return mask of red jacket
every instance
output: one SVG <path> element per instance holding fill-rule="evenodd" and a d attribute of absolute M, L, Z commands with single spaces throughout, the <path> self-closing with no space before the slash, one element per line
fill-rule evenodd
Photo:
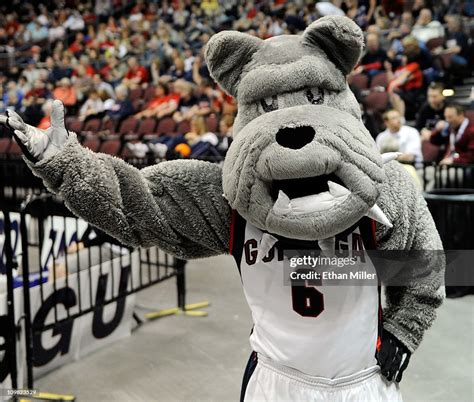
<path fill-rule="evenodd" d="M 470 164 L 474 164 L 474 123 L 470 121 L 469 122 L 462 135 L 455 143 L 455 152 L 459 155 L 453 159 L 453 163 Z M 430 142 L 436 145 L 445 145 L 447 149 L 447 152 L 449 152 L 449 137 L 451 136 L 445 134 L 441 131 L 433 130 L 430 140 Z"/>

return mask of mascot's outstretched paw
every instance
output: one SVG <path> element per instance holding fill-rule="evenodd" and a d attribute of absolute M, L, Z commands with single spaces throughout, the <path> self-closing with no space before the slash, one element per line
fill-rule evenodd
<path fill-rule="evenodd" d="M 13 111 L 7 110 L 6 116 L 0 116 L 0 123 L 6 125 L 12 132 L 12 134 L 27 159 L 34 163 L 40 160 L 54 155 L 63 149 L 68 137 L 68 133 L 65 127 L 64 116 L 64 106 L 58 99 L 53 102 L 51 117 L 51 125 L 47 130 L 42 130 L 24 123 L 21 117 Z"/>
<path fill-rule="evenodd" d="M 404 371 L 407 367 L 410 359 L 411 353 L 405 345 L 389 332 L 384 329 L 382 333 L 382 341 L 381 346 L 376 356 L 378 364 L 381 368 L 381 373 L 390 381 L 400 382 Z"/>

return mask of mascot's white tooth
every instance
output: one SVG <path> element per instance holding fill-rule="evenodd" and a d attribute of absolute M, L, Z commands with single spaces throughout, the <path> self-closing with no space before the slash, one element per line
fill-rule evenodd
<path fill-rule="evenodd" d="M 393 226 L 379 206 L 375 204 L 368 212 L 366 216 L 375 220 L 380 223 L 381 223 L 391 228 Z"/>
<path fill-rule="evenodd" d="M 322 252 L 325 256 L 329 257 L 333 256 L 333 255 L 335 251 L 335 236 L 329 238 L 323 239 L 317 241 L 320 248 L 321 248 Z"/>
<path fill-rule="evenodd" d="M 350 190 L 341 185 L 331 181 L 328 181 L 329 192 L 335 197 L 339 197 L 344 196 L 350 194 Z"/>
<path fill-rule="evenodd" d="M 290 201 L 289 197 L 282 191 L 280 189 L 278 197 L 274 205 L 273 210 L 276 213 L 281 214 L 285 214 L 291 212 Z"/>
<path fill-rule="evenodd" d="M 381 155 L 383 163 L 386 164 L 399 157 L 399 156 L 403 154 L 400 152 L 388 152 Z"/>
<path fill-rule="evenodd" d="M 322 193 L 296 198 L 291 200 L 290 208 L 293 215 L 299 215 L 309 213 L 325 211 L 335 204 L 337 200 L 333 195 L 327 191 Z"/>
<path fill-rule="evenodd" d="M 257 255 L 256 260 L 257 263 L 261 261 L 277 241 L 277 239 L 273 236 L 267 233 L 264 233 L 261 240 Z"/>

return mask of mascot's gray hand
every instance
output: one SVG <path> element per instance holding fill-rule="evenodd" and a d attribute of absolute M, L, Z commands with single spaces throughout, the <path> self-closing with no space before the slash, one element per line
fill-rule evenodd
<path fill-rule="evenodd" d="M 68 137 L 68 132 L 65 127 L 64 116 L 64 107 L 61 101 L 55 100 L 53 103 L 51 117 L 51 125 L 47 130 L 42 130 L 26 124 L 18 114 L 13 111 L 8 110 L 6 116 L 0 116 L 0 123 L 6 124 L 12 131 L 13 136 L 21 148 L 24 154 L 30 161 L 35 162 L 55 155 L 63 149 Z"/>

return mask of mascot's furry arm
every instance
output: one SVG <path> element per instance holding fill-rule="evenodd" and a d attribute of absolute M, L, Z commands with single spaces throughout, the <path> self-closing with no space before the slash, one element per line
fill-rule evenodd
<path fill-rule="evenodd" d="M 410 272 L 405 276 L 404 286 L 386 286 L 386 299 L 387 305 L 383 312 L 384 328 L 399 339 L 412 352 L 418 347 L 422 339 L 424 331 L 430 327 L 436 316 L 436 309 L 441 305 L 444 298 L 444 270 L 445 262 L 442 244 L 427 205 L 422 195 L 403 166 L 396 162 L 390 162 L 385 168 L 387 179 L 382 186 L 381 195 L 377 203 L 387 214 L 388 219 L 393 223 L 393 228 L 389 228 L 383 225 L 377 225 L 378 250 L 401 250 L 400 259 L 404 259 L 408 254 L 403 255 L 403 250 L 412 250 L 408 255 L 417 266 L 404 266 Z M 411 263 L 409 258 L 407 264 Z"/>
<path fill-rule="evenodd" d="M 79 144 L 75 133 L 68 133 L 64 125 L 64 112 L 62 102 L 54 101 L 51 128 L 45 131 L 26 125 L 18 115 L 10 112 L 7 119 L 2 115 L 3 121 L 14 131 L 14 135 L 25 153 L 25 160 L 35 175 L 43 179 L 45 186 L 52 192 L 59 195 L 72 212 L 127 245 L 150 247 L 155 245 L 183 259 L 204 257 L 227 252 L 230 232 L 231 209 L 222 194 L 222 173 L 217 164 L 200 161 L 173 161 L 162 163 L 140 170 L 113 156 L 93 152 Z"/>

